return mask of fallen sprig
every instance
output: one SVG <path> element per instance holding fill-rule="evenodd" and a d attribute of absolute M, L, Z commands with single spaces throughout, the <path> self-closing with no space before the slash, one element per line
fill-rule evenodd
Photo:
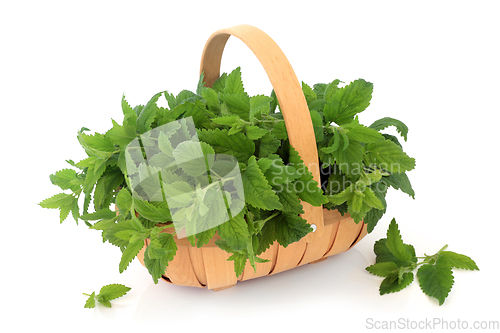
<path fill-rule="evenodd" d="M 413 271 L 418 267 L 417 276 L 421 290 L 427 295 L 435 298 L 439 301 L 439 305 L 443 304 L 451 289 L 454 282 L 452 271 L 453 268 L 472 270 L 479 270 L 475 262 L 467 256 L 450 251 L 446 251 L 447 245 L 440 249 L 436 254 L 419 257 L 415 256 L 415 250 L 412 245 L 404 244 L 398 229 L 399 228 L 394 218 L 390 224 L 387 233 L 387 238 L 379 239 L 374 246 L 374 251 L 376 255 L 376 263 L 366 268 L 366 270 L 375 275 L 384 277 L 379 289 L 381 295 L 400 291 L 412 283 L 414 279 Z"/>
<path fill-rule="evenodd" d="M 84 308 L 94 308 L 96 305 L 96 300 L 103 305 L 107 307 L 111 307 L 111 300 L 124 296 L 131 288 L 125 286 L 120 284 L 110 284 L 101 288 L 101 289 L 98 295 L 95 295 L 95 291 L 91 294 L 82 293 L 86 296 L 89 296 L 85 304 Z"/>

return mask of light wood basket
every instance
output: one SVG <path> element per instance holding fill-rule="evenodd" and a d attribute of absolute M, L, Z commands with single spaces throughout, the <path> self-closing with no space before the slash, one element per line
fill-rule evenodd
<path fill-rule="evenodd" d="M 302 202 L 304 212 L 302 216 L 316 230 L 300 240 L 284 248 L 275 242 L 270 248 L 258 257 L 271 261 L 256 264 L 257 272 L 248 263 L 241 276 L 236 277 L 234 270 L 234 262 L 227 260 L 230 254 L 220 249 L 214 242 L 219 238 L 217 233 L 209 243 L 199 248 L 193 247 L 186 238 L 179 239 L 174 235 L 178 248 L 175 257 L 169 264 L 163 277 L 165 281 L 179 285 L 221 290 L 234 286 L 237 282 L 279 273 L 305 264 L 319 262 L 331 256 L 348 250 L 367 234 L 366 225 L 360 221 L 357 225 L 347 213 L 343 217 L 337 210 L 331 211 Z M 279 47 L 266 33 L 252 26 L 246 25 L 240 25 L 217 31 L 207 40 L 202 56 L 200 74 L 204 71 L 206 86 L 211 87 L 220 74 L 220 67 L 223 50 L 229 37 L 234 36 L 244 42 L 254 53 L 264 68 L 274 88 L 284 119 L 291 145 L 297 150 L 305 164 L 312 173 L 316 181 L 321 185 L 317 149 L 313 127 L 307 103 L 298 80 L 289 62 Z M 144 248 L 138 254 L 139 261 L 144 265 L 144 252 L 150 241 L 146 239 Z"/>

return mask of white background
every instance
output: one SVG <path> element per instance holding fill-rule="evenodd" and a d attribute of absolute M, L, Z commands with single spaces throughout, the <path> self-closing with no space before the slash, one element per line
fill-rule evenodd
<path fill-rule="evenodd" d="M 3 1 L 0 5 L 0 94 L 2 147 L 1 170 L 2 209 L 1 230 L 1 328 L 10 332 L 49 330 L 53 332 L 118 329 L 125 333 L 148 327 L 168 331 L 231 331 L 246 332 L 251 330 L 362 331 L 368 328 L 367 321 L 400 320 L 420 321 L 445 320 L 451 325 L 459 321 L 499 321 L 498 254 L 498 127 L 500 67 L 498 2 L 492 1 L 265 1 L 135 1 Z M 36 203 L 59 192 L 47 176 L 67 166 L 65 159 L 81 160 L 85 156 L 75 136 L 82 125 L 100 133 L 110 128 L 110 117 L 121 123 L 120 100 L 124 92 L 132 105 L 142 104 L 159 91 L 195 90 L 201 53 L 206 40 L 215 30 L 239 24 L 251 24 L 267 32 L 284 51 L 301 81 L 311 84 L 339 79 L 346 82 L 359 78 L 375 83 L 372 104 L 359 118 L 364 125 L 387 115 L 403 120 L 410 129 L 405 149 L 418 163 L 409 175 L 416 193 L 415 201 L 399 191 L 388 194 L 389 209 L 375 231 L 349 252 L 274 276 L 248 281 L 221 292 L 153 283 L 146 270 L 135 260 L 123 274 L 118 274 L 119 249 L 101 242 L 99 232 L 89 230 L 82 222 L 78 226 L 69 218 L 60 226 L 57 211 L 39 208 Z M 477 262 L 481 272 L 455 271 L 455 284 L 443 307 L 422 293 L 416 281 L 401 293 L 378 296 L 379 279 L 363 269 L 374 262 L 373 243 L 384 236 L 391 218 L 396 216 L 404 241 L 414 245 L 418 255 L 432 254 L 448 243 L 449 250 L 468 255 Z M 259 63 L 239 40 L 230 38 L 223 59 L 223 72 L 241 65 L 245 87 L 250 94 L 270 94 L 271 86 Z M 133 288 L 128 295 L 115 301 L 112 308 L 83 309 L 85 298 L 81 292 L 91 292 L 108 283 L 122 283 Z"/>

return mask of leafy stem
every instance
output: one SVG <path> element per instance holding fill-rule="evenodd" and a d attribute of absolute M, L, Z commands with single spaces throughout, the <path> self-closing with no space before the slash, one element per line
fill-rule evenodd
<path fill-rule="evenodd" d="M 422 257 L 416 257 L 413 246 L 403 243 L 395 218 L 390 223 L 387 233 L 387 238 L 381 239 L 374 244 L 374 251 L 376 255 L 376 263 L 366 268 L 366 270 L 375 275 L 384 277 L 379 289 L 381 295 L 400 291 L 412 283 L 414 279 L 413 271 L 418 268 L 417 272 L 417 276 L 421 290 L 427 295 L 435 298 L 439 301 L 439 305 L 443 304 L 451 289 L 454 282 L 452 271 L 453 268 L 472 270 L 479 270 L 477 266 L 473 260 L 467 256 L 446 250 L 448 245 L 443 246 L 436 254 Z M 418 262 L 419 259 L 423 261 Z"/>

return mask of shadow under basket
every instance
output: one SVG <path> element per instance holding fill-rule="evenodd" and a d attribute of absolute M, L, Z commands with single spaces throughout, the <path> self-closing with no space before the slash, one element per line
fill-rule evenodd
<path fill-rule="evenodd" d="M 178 285 L 221 290 L 234 286 L 237 282 L 279 273 L 309 263 L 315 263 L 327 259 L 327 257 L 347 251 L 363 238 L 367 233 L 366 223 L 361 222 L 356 224 L 348 214 L 341 215 L 336 209 L 331 211 L 324 209 L 324 221 L 325 229 L 322 237 L 311 243 L 306 243 L 304 238 L 284 248 L 276 242 L 258 257 L 271 261 L 264 263 L 256 263 L 256 273 L 248 262 L 242 274 L 236 278 L 233 261 L 228 261 L 230 254 L 218 248 L 215 242 L 218 238 L 217 234 L 208 244 L 199 248 L 193 247 L 186 238 L 179 239 L 174 235 L 178 248 L 175 257 L 169 264 L 162 278 L 166 281 Z M 146 239 L 144 248 L 138 254 L 139 261 L 144 265 L 144 252 L 150 241 Z"/>

